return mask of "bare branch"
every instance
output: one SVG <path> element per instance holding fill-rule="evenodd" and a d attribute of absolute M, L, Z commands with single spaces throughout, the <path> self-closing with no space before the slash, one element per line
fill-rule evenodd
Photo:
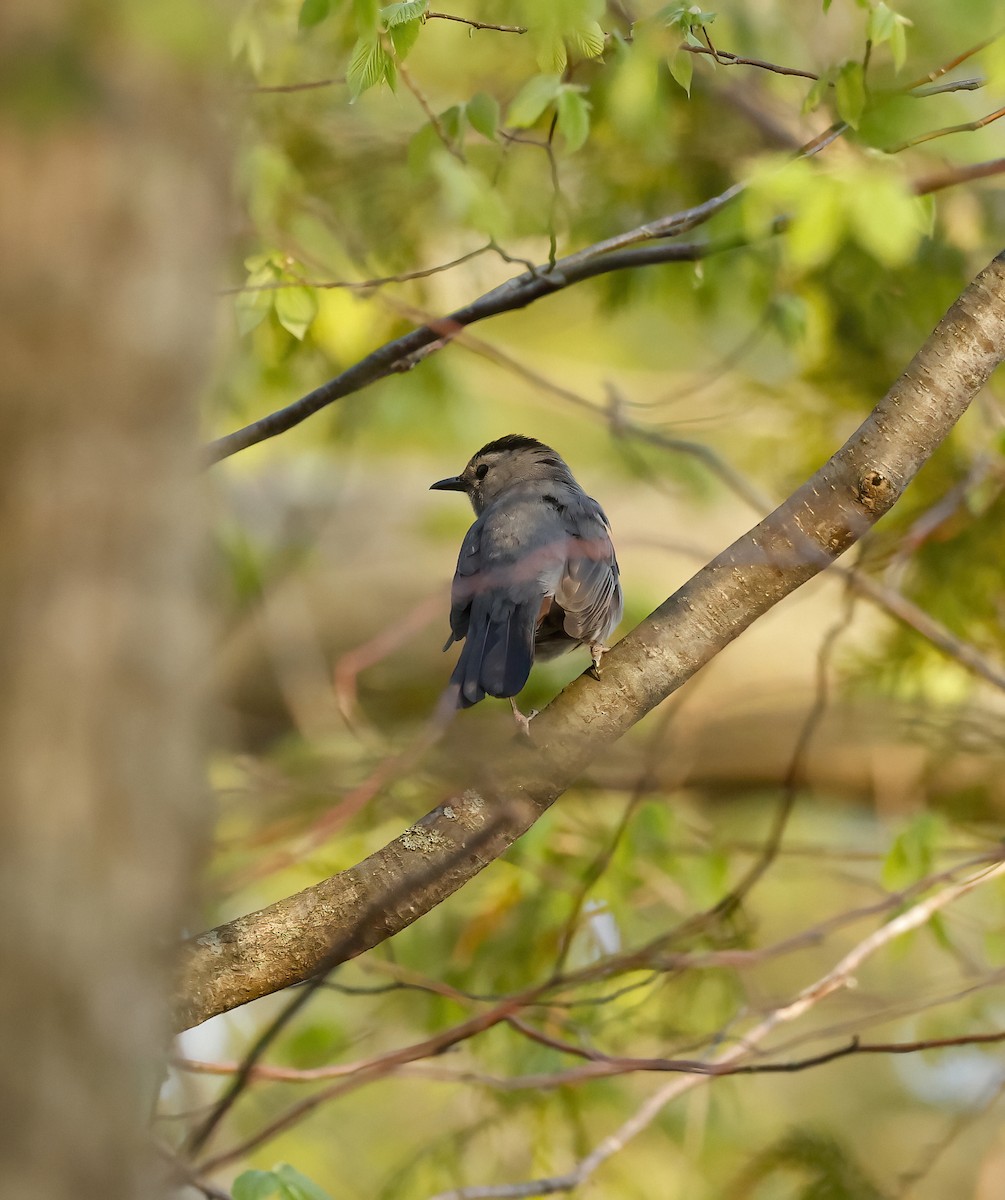
<path fill-rule="evenodd" d="M 698 46 L 688 43 L 682 43 L 678 49 L 697 55 L 711 55 L 718 64 L 725 66 L 749 66 L 762 69 L 779 75 L 800 77 L 812 80 L 816 80 L 820 77 L 813 73 L 799 69 L 786 67 L 763 60 L 743 57 L 730 52 L 703 46 Z"/>
<path fill-rule="evenodd" d="M 846 986 L 865 961 L 891 942 L 926 923 L 934 914 L 980 886 L 1005 874 L 1005 861 L 981 870 L 956 883 L 948 885 L 889 921 L 850 950 L 831 970 L 804 988 L 788 1003 L 770 1012 L 747 1031 L 741 1040 L 712 1059 L 708 1065 L 720 1068 L 742 1062 L 780 1025 L 797 1019 L 830 995 Z M 648 1098 L 633 1115 L 566 1174 L 511 1184 L 463 1187 L 438 1194 L 430 1200 L 505 1200 L 571 1191 L 591 1177 L 597 1169 L 651 1123 L 666 1105 L 705 1081 L 710 1075 L 687 1074 L 673 1079 Z M 840 1057 L 857 1051 L 861 1047 L 855 1043 L 830 1057 Z"/>
<path fill-rule="evenodd" d="M 209 444 L 206 461 L 216 462 L 295 427 L 322 408 L 390 374 L 412 368 L 422 350 L 453 335 L 458 329 L 504 312 L 515 311 L 578 282 L 613 271 L 655 263 L 692 262 L 738 245 L 736 238 L 714 242 L 638 247 L 637 242 L 673 236 L 706 221 L 738 194 L 738 186 L 697 207 L 663 218 L 558 260 L 554 265 L 544 264 L 512 278 L 462 308 L 387 343 L 299 400 Z"/>
<path fill-rule="evenodd" d="M 914 185 L 914 190 L 917 195 L 924 195 L 960 184 L 1005 173 L 1005 158 L 1001 158 L 953 168 L 918 180 Z"/>
<path fill-rule="evenodd" d="M 476 30 L 490 30 L 518 34 L 523 34 L 527 32 L 527 27 L 489 23 L 482 22 L 451 14 L 436 12 L 428 12 L 424 15 L 426 20 L 435 19 L 440 19 L 464 24 Z"/>
<path fill-rule="evenodd" d="M 241 90 L 251 93 L 267 94 L 272 93 L 284 94 L 319 89 L 345 83 L 344 77 L 334 77 L 298 83 L 275 85 L 252 85 Z"/>
<path fill-rule="evenodd" d="M 925 87 L 916 87 L 909 93 L 918 99 L 930 96 L 961 91 L 972 91 L 979 90 L 984 87 L 986 82 L 983 77 L 973 77 L 966 79 L 946 82 Z"/>
<path fill-rule="evenodd" d="M 299 278 L 256 285 L 238 285 L 220 289 L 217 294 L 222 296 L 252 292 L 281 290 L 292 287 L 307 287 L 325 290 L 338 289 L 361 290 L 371 290 L 390 284 L 407 282 L 432 276 L 449 270 L 493 250 L 499 251 L 492 242 L 446 262 L 430 267 L 388 276 L 377 277 L 360 281 L 318 280 Z"/>
<path fill-rule="evenodd" d="M 451 155 L 461 163 L 466 161 L 462 151 L 447 134 L 439 118 L 431 106 L 428 100 L 413 78 L 403 61 L 399 58 L 396 64 L 398 74 L 408 90 L 413 95 L 436 134 L 442 144 Z"/>
<path fill-rule="evenodd" d="M 904 91 L 912 91 L 926 84 L 931 83 L 940 78 L 990 45 L 1001 35 L 1001 31 L 999 31 L 959 54 L 947 62 L 905 86 Z"/>
<path fill-rule="evenodd" d="M 886 153 L 893 154 L 899 153 L 908 148 L 942 137 L 957 133 L 977 131 L 1005 116 L 1005 105 L 979 119 L 969 122 L 932 130 L 916 136 L 888 149 Z"/>

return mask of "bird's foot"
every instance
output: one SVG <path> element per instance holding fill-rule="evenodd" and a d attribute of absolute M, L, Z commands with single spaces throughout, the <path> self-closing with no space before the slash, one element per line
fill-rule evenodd
<path fill-rule="evenodd" d="M 594 678 L 599 680 L 601 676 L 600 667 L 602 656 L 609 651 L 609 648 L 600 643 L 590 643 L 590 650 L 592 661 L 592 665 L 588 669 L 588 673 Z"/>
<path fill-rule="evenodd" d="M 529 738 L 530 734 L 530 721 L 538 714 L 538 710 L 534 709 L 530 713 L 526 715 L 521 712 L 516 703 L 515 699 L 510 698 L 510 702 L 514 718 L 520 731 L 524 736 Z"/>

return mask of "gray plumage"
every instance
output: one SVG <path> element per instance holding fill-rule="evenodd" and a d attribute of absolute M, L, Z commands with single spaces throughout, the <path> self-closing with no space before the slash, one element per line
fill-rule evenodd
<path fill-rule="evenodd" d="M 548 446 L 522 435 L 508 435 L 479 449 L 459 476 L 433 483 L 432 489 L 463 491 L 468 495 L 477 517 L 463 541 L 452 586 L 451 633 L 444 650 L 457 640 L 465 642 L 451 679 L 459 707 L 469 707 L 488 695 L 510 699 L 524 687 L 535 658 L 549 658 L 583 644 L 589 645 L 596 667 L 605 648 L 603 643 L 620 622 L 623 606 L 618 566 L 606 516 L 598 503 L 584 492 L 561 457 Z"/>

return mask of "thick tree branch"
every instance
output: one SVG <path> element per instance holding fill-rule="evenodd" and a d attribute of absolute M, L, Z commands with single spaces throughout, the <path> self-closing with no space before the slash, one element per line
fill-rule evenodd
<path fill-rule="evenodd" d="M 358 865 L 279 902 L 201 935 L 187 946 L 179 1002 L 179 1023 L 186 1026 L 313 976 L 335 964 L 334 947 L 345 947 L 343 958 L 362 952 L 400 931 L 458 889 L 525 832 L 598 754 L 686 681 L 756 619 L 843 553 L 894 504 L 912 478 L 949 432 L 1005 353 L 1005 252 L 968 287 L 881 402 L 840 450 L 786 502 L 699 572 L 606 656 L 602 682 L 583 676 L 572 684 L 534 721 L 532 742 L 518 746 L 505 762 L 461 796 L 427 814 L 417 824 Z"/>

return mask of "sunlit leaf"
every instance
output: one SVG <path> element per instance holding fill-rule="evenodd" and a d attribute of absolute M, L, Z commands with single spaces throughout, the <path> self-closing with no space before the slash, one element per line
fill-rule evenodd
<path fill-rule="evenodd" d="M 690 93 L 693 74 L 694 56 L 689 52 L 679 48 L 671 57 L 668 63 L 671 75 L 676 82 L 680 85 L 690 98 Z"/>
<path fill-rule="evenodd" d="M 896 70 L 900 70 L 903 66 L 906 59 L 907 50 L 906 45 L 906 21 L 898 20 L 891 32 L 890 39 L 890 45 L 891 53 Z"/>
<path fill-rule="evenodd" d="M 466 125 L 466 118 L 464 106 L 454 105 L 441 113 L 438 119 L 441 128 L 447 137 L 455 141 L 462 139 Z"/>
<path fill-rule="evenodd" d="M 862 64 L 851 60 L 843 65 L 838 74 L 835 87 L 837 108 L 841 119 L 853 128 L 857 129 L 865 106 L 866 97 Z"/>
<path fill-rule="evenodd" d="M 547 73 L 554 73 L 560 75 L 565 71 L 568 63 L 567 46 L 564 38 L 561 34 L 555 33 L 550 36 L 540 36 L 535 38 L 536 56 L 536 62 L 540 71 Z"/>
<path fill-rule="evenodd" d="M 561 85 L 561 77 L 556 74 L 544 74 L 534 76 L 522 87 L 511 103 L 507 115 L 507 124 L 514 128 L 525 128 L 534 124 L 557 96 Z"/>
<path fill-rule="evenodd" d="M 331 0 L 303 0 L 299 14 L 298 23 L 300 29 L 312 28 L 322 22 L 330 13 Z"/>
<path fill-rule="evenodd" d="M 897 15 L 883 0 L 879 0 L 870 12 L 867 24 L 866 38 L 876 46 L 888 40 L 897 22 Z"/>
<path fill-rule="evenodd" d="M 826 97 L 831 81 L 829 75 L 823 73 L 818 79 L 814 81 L 802 104 L 802 113 L 806 115 L 816 110 Z"/>
<path fill-rule="evenodd" d="M 798 201 L 785 234 L 785 247 L 788 260 L 802 269 L 808 270 L 821 265 L 832 257 L 840 244 L 845 226 L 842 189 L 826 176 L 808 180 L 808 186 Z"/>
<path fill-rule="evenodd" d="M 266 318 L 273 306 L 275 292 L 271 290 L 264 290 L 260 289 L 240 292 L 235 299 L 235 311 L 238 330 L 243 335 L 249 333 L 254 329 Z"/>
<path fill-rule="evenodd" d="M 880 262 L 889 267 L 900 266 L 912 257 L 924 232 L 926 215 L 923 206 L 897 175 L 885 170 L 869 170 L 858 173 L 849 181 L 847 208 L 850 227 L 857 242 Z"/>
<path fill-rule="evenodd" d="M 233 1200 L 270 1200 L 280 1194 L 280 1181 L 273 1172 L 253 1169 L 242 1172 L 231 1185 L 231 1193 Z"/>
<path fill-rule="evenodd" d="M 378 29 L 380 22 L 378 0 L 353 0 L 353 10 L 356 22 L 356 28 L 361 37 L 374 32 Z"/>
<path fill-rule="evenodd" d="M 288 1164 L 284 1163 L 275 1168 L 273 1174 L 280 1183 L 282 1200 L 332 1200 L 330 1194 L 313 1181 Z"/>
<path fill-rule="evenodd" d="M 594 58 L 599 56 L 603 53 L 605 44 L 605 33 L 597 21 L 592 21 L 566 32 L 564 36 L 568 46 L 579 58 Z"/>
<path fill-rule="evenodd" d="M 301 286 L 292 286 L 276 289 L 274 293 L 276 316 L 282 326 L 298 340 L 302 340 L 317 312 L 317 301 L 312 289 Z"/>
<path fill-rule="evenodd" d="M 882 876 L 884 886 L 893 891 L 900 891 L 931 873 L 938 844 L 944 830 L 944 822 L 936 813 L 924 812 L 909 822 L 894 840 L 884 862 Z"/>
<path fill-rule="evenodd" d="M 392 4 L 380 9 L 379 16 L 388 30 L 421 18 L 428 10 L 428 0 L 401 0 L 401 2 Z"/>
<path fill-rule="evenodd" d="M 870 11 L 867 27 L 867 38 L 876 46 L 889 42 L 895 66 L 899 71 L 906 57 L 906 28 L 911 22 L 901 14 L 893 10 L 883 0 L 879 0 Z"/>
<path fill-rule="evenodd" d="M 578 89 L 566 86 L 559 93 L 557 99 L 557 127 L 565 139 L 567 152 L 573 153 L 585 143 L 589 133 L 589 103 Z"/>
<path fill-rule="evenodd" d="M 378 37 L 362 37 L 357 42 L 351 55 L 346 75 L 346 80 L 351 94 L 354 99 L 387 77 L 390 60 Z"/>
<path fill-rule="evenodd" d="M 492 96 L 484 92 L 477 92 L 466 104 L 466 114 L 472 128 L 490 140 L 495 140 L 499 124 L 500 114 L 500 107 L 498 101 Z"/>
<path fill-rule="evenodd" d="M 419 35 L 422 25 L 422 21 L 416 18 L 410 21 L 399 23 L 389 29 L 389 34 L 396 54 L 400 59 L 404 59 L 415 43 Z"/>

